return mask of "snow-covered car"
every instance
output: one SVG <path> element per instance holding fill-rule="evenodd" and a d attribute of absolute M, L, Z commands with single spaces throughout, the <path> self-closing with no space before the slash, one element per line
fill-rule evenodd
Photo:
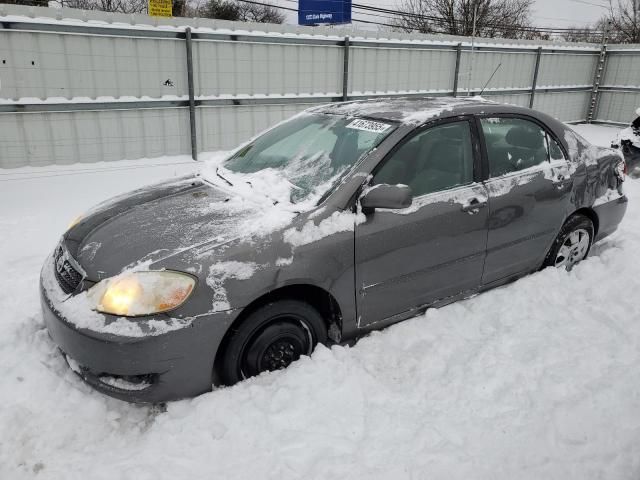
<path fill-rule="evenodd" d="M 587 256 L 592 243 L 615 231 L 626 210 L 627 200 L 622 191 L 624 163 L 617 151 L 593 146 L 561 122 L 534 110 L 488 102 L 480 98 L 427 98 L 421 97 L 349 102 L 312 108 L 278 125 L 219 160 L 208 161 L 198 175 L 144 188 L 93 208 L 72 224 L 43 266 L 41 277 L 42 306 L 48 331 L 75 371 L 88 383 L 104 393 L 129 401 L 156 402 L 193 396 L 264 372 L 284 368 L 301 356 L 310 354 L 318 343 L 352 342 L 369 332 L 513 280 L 547 266 L 569 268 Z"/>

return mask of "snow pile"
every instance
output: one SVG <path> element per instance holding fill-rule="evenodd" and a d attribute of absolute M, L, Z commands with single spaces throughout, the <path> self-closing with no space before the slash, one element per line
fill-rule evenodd
<path fill-rule="evenodd" d="M 0 479 L 35 479 L 266 479 L 365 479 L 414 478 L 451 479 L 490 478 L 632 479 L 640 476 L 640 322 L 640 305 L 636 299 L 640 277 L 640 183 L 626 181 L 629 210 L 618 232 L 593 248 L 590 258 L 569 272 L 549 268 L 510 285 L 437 310 L 366 337 L 354 347 L 318 348 L 311 358 L 304 358 L 287 370 L 264 375 L 193 399 L 169 404 L 165 409 L 129 405 L 92 391 L 70 370 L 47 334 L 40 315 L 37 282 L 40 266 L 77 210 L 106 197 L 152 180 L 158 170 L 151 168 L 128 172 L 98 172 L 82 174 L 82 183 L 69 176 L 5 182 L 0 190 L 0 307 L 0 361 L 4 368 L 0 381 Z M 74 196 L 57 195 L 77 183 Z"/>

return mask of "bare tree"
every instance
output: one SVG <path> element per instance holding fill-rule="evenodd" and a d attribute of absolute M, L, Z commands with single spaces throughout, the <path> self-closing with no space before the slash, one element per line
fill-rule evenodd
<path fill-rule="evenodd" d="M 273 6 L 239 1 L 225 0 L 209 0 L 197 8 L 196 12 L 200 17 L 214 18 L 228 20 L 264 23 L 273 23 L 280 24 L 284 22 L 285 16 Z"/>
<path fill-rule="evenodd" d="M 285 16 L 278 9 L 268 5 L 262 5 L 240 2 L 240 21 L 263 23 L 282 24 L 285 20 Z"/>
<path fill-rule="evenodd" d="M 76 8 L 86 10 L 96 10 L 108 12 L 128 13 L 139 13 L 146 12 L 147 8 L 147 0 L 54 0 L 59 6 L 70 8 Z"/>
<path fill-rule="evenodd" d="M 600 43 L 602 40 L 602 28 L 601 21 L 592 26 L 587 25 L 580 27 L 569 27 L 561 36 L 562 40 L 569 42 L 577 42 Z"/>
<path fill-rule="evenodd" d="M 476 18 L 476 35 L 485 37 L 530 38 L 536 36 L 536 31 L 531 26 L 530 14 L 534 0 L 403 0 L 399 8 L 400 15 L 396 23 L 397 27 L 406 31 L 418 31 L 424 33 L 445 33 L 454 35 L 471 36 L 473 31 L 474 13 Z"/>
<path fill-rule="evenodd" d="M 614 43 L 640 43 L 640 2 L 637 0 L 617 0 L 614 4 L 614 0 L 609 0 L 610 4 L 608 17 L 602 19 L 601 23 L 611 22 L 611 41 Z"/>

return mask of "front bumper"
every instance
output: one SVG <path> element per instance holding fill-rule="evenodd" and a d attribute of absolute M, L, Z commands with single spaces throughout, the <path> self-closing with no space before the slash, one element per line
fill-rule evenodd
<path fill-rule="evenodd" d="M 103 393 L 129 402 L 156 403 L 194 396 L 212 390 L 215 355 L 226 331 L 237 315 L 237 311 L 221 312 L 204 315 L 194 319 L 188 326 L 157 335 L 138 336 L 132 337 L 94 331 L 77 327 L 61 314 L 58 303 L 61 293 L 49 291 L 59 286 L 43 281 L 41 276 L 40 288 L 43 317 L 50 336 L 66 356 L 72 368 L 90 385 Z M 104 315 L 107 322 L 117 318 Z M 143 320 L 138 318 L 126 321 L 136 322 Z"/>

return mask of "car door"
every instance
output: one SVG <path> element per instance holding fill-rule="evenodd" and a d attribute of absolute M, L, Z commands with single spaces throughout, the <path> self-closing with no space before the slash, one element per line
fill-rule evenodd
<path fill-rule="evenodd" d="M 479 159 L 480 149 L 475 125 L 469 118 L 442 123 L 424 128 L 399 144 L 378 166 L 374 172 L 372 184 L 407 184 L 413 191 L 413 203 L 410 207 L 398 210 L 377 209 L 366 216 L 366 220 L 355 227 L 356 292 L 359 322 L 360 327 L 401 316 L 409 316 L 414 310 L 437 300 L 477 288 L 481 280 L 486 244 L 488 209 L 486 187 L 481 183 L 474 182 L 479 174 Z"/>
<path fill-rule="evenodd" d="M 479 118 L 487 162 L 488 178 L 485 182 L 489 195 L 489 226 L 487 244 L 487 252 L 482 283 L 488 285 L 539 268 L 547 252 L 568 214 L 572 183 L 568 160 L 559 143 L 543 125 L 533 119 L 516 116 L 494 116 Z"/>

